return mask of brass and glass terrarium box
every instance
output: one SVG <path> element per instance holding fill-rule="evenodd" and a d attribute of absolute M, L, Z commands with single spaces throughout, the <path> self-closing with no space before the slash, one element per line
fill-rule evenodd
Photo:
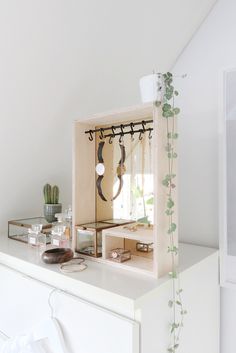
<path fill-rule="evenodd" d="M 32 225 L 38 224 L 42 225 L 42 233 L 43 233 L 47 235 L 46 239 L 47 243 L 50 243 L 50 236 L 49 236 L 52 226 L 52 224 L 47 222 L 45 218 L 43 217 L 36 217 L 32 218 L 22 219 L 12 220 L 8 221 L 8 237 L 15 240 L 20 241 L 27 243 L 28 241 L 28 233 L 29 229 L 31 229 Z"/>
<path fill-rule="evenodd" d="M 116 220 L 111 219 L 111 220 L 89 223 L 76 226 L 76 251 L 79 253 L 94 257 L 102 257 L 102 231 L 110 228 L 119 226 L 121 224 L 127 224 L 132 223 L 132 221 L 124 220 Z"/>

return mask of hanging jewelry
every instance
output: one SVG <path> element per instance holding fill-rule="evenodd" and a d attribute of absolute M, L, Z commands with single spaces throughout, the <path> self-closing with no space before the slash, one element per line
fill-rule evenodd
<path fill-rule="evenodd" d="M 118 190 L 114 197 L 110 200 L 113 201 L 119 196 L 119 195 L 122 189 L 123 185 L 123 175 L 125 174 L 126 170 L 126 168 L 124 164 L 126 157 L 125 147 L 123 143 L 122 145 L 120 142 L 119 147 L 120 145 L 121 154 L 121 158 L 118 165 L 117 170 L 117 176 L 119 180 L 119 185 Z"/>
<path fill-rule="evenodd" d="M 104 176 L 105 170 L 104 162 L 102 154 L 103 149 L 105 142 L 103 141 L 102 140 L 99 144 L 98 150 L 97 154 L 98 160 L 99 163 L 96 166 L 96 171 L 98 175 L 98 177 L 96 183 L 97 188 L 98 192 L 98 193 L 100 197 L 103 201 L 107 201 L 107 200 L 103 194 L 102 189 L 102 181 Z"/>

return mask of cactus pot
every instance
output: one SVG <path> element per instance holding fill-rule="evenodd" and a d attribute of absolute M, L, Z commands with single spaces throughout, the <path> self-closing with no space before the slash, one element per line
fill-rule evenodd
<path fill-rule="evenodd" d="M 58 204 L 44 204 L 44 216 L 47 221 L 47 222 L 51 223 L 56 221 L 55 214 L 63 212 L 62 211 L 62 204 L 60 203 Z"/>

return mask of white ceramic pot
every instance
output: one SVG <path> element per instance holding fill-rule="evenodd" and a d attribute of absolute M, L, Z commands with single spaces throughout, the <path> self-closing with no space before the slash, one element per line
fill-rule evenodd
<path fill-rule="evenodd" d="M 163 83 L 163 79 L 161 74 L 157 73 L 158 74 L 153 74 L 145 76 L 140 79 L 140 86 L 141 98 L 143 103 L 148 103 L 157 101 L 160 102 L 162 101 L 162 96 L 163 92 L 162 91 Z"/>

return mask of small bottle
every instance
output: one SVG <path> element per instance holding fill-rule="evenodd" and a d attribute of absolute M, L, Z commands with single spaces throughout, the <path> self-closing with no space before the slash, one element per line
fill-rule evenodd
<path fill-rule="evenodd" d="M 46 248 L 46 235 L 42 233 L 41 234 L 42 228 L 42 224 L 33 224 L 31 228 L 28 232 L 28 244 L 29 244 L 34 247 Z"/>
<path fill-rule="evenodd" d="M 72 209 L 70 205 L 69 205 L 68 209 L 65 212 L 66 229 L 65 233 L 68 240 L 72 239 L 71 238 L 72 230 Z"/>
<path fill-rule="evenodd" d="M 67 238 L 66 237 L 65 232 L 66 226 L 64 225 L 57 225 L 52 229 L 51 236 L 51 244 L 53 247 L 62 248 L 68 248 L 69 246 L 69 242 Z"/>
<path fill-rule="evenodd" d="M 64 218 L 64 214 L 62 213 L 57 213 L 56 215 L 55 213 L 55 218 L 57 218 L 57 221 L 53 223 L 54 226 L 58 226 L 65 225 Z"/>

